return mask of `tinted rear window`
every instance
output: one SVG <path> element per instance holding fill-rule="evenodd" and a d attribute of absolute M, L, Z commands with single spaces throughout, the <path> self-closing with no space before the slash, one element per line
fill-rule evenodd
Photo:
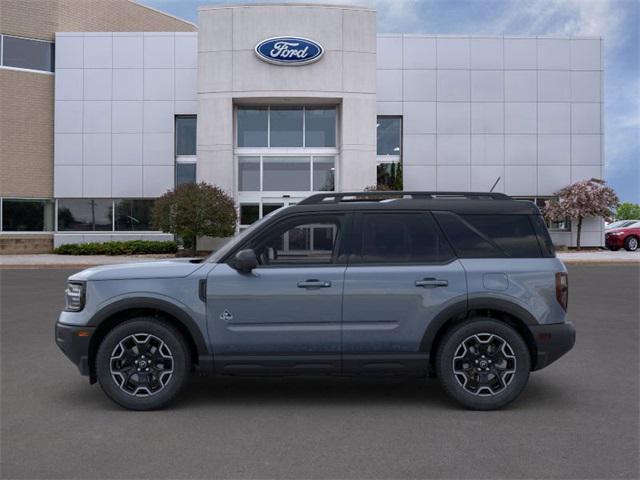
<path fill-rule="evenodd" d="M 539 243 L 542 253 L 544 257 L 555 257 L 555 248 L 542 215 L 531 215 L 530 218 L 538 236 Z"/>
<path fill-rule="evenodd" d="M 484 258 L 501 257 L 524 258 L 537 258 L 542 256 L 537 234 L 528 215 L 457 215 L 447 212 L 441 212 L 436 214 L 437 219 L 456 251 L 459 257 L 466 258 Z"/>
<path fill-rule="evenodd" d="M 453 258 L 454 254 L 446 240 L 442 237 L 436 224 L 431 215 L 424 213 L 367 213 L 359 216 L 355 252 L 352 262 L 377 264 L 384 263 L 443 263 Z"/>

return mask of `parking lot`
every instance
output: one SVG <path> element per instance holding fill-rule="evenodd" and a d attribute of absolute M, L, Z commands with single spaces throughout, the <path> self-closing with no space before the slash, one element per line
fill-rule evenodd
<path fill-rule="evenodd" d="M 320 379 L 234 379 L 194 378 L 186 393 L 166 411 L 128 412 L 111 403 L 96 385 L 90 386 L 53 343 L 53 323 L 62 305 L 65 280 L 74 270 L 40 269 L 0 270 L 1 306 L 1 445 L 2 478 L 555 478 L 638 478 L 639 420 L 639 265 L 570 266 L 570 315 L 578 331 L 576 348 L 549 368 L 533 374 L 522 398 L 503 411 L 473 412 L 460 409 L 445 396 L 436 381 Z"/>

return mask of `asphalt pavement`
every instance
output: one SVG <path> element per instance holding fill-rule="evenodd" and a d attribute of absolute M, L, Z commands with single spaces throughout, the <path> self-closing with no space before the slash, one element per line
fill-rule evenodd
<path fill-rule="evenodd" d="M 2 478 L 464 478 L 639 478 L 639 266 L 575 266 L 570 266 L 570 315 L 577 328 L 577 347 L 550 367 L 533 374 L 523 395 L 507 409 L 493 412 L 472 412 L 461 409 L 446 397 L 436 381 L 324 379 L 224 379 L 195 377 L 186 392 L 166 410 L 154 412 L 130 412 L 117 407 L 104 396 L 98 385 L 90 386 L 54 344 L 53 325 L 62 305 L 65 280 L 74 270 L 39 269 L 0 270 L 0 400 L 0 457 Z"/>

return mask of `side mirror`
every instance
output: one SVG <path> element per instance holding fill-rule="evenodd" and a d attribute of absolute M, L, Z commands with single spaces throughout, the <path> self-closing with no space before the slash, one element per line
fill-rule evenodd
<path fill-rule="evenodd" d="M 234 259 L 234 268 L 242 273 L 249 273 L 258 266 L 258 261 L 257 257 L 255 253 L 252 249 L 245 249 L 237 252 Z"/>

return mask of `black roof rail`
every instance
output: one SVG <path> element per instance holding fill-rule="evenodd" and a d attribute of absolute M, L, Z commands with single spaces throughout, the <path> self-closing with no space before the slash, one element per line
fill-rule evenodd
<path fill-rule="evenodd" d="M 486 192 L 465 192 L 443 191 L 360 191 L 358 192 L 331 192 L 315 194 L 308 197 L 298 203 L 298 205 L 307 205 L 346 202 L 371 201 L 379 201 L 395 199 L 436 199 L 441 198 L 452 199 L 459 198 L 481 200 L 509 200 L 512 198 L 507 195 L 502 193 Z"/>

